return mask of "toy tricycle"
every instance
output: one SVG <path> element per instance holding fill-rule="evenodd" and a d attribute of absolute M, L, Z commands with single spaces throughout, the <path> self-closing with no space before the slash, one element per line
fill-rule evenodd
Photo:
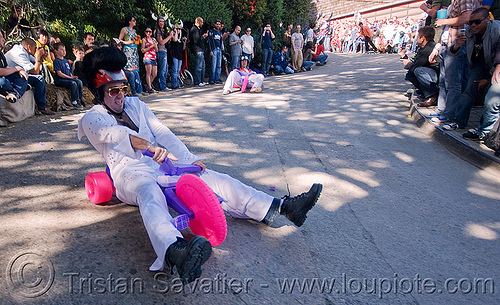
<path fill-rule="evenodd" d="M 167 205 L 177 212 L 179 215 L 173 218 L 173 224 L 179 230 L 183 230 L 189 226 L 194 234 L 206 237 L 214 247 L 220 244 L 225 240 L 227 233 L 227 226 L 226 219 L 218 198 L 203 180 L 197 176 L 189 173 L 196 173 L 202 170 L 201 166 L 184 164 L 173 164 L 167 157 L 160 166 L 160 172 L 165 174 L 158 177 L 157 182 L 166 197 Z M 115 191 L 108 167 L 105 172 L 97 172 L 89 173 L 85 180 L 85 188 L 89 199 L 92 203 L 97 204 L 108 202 Z M 152 157 L 154 154 L 145 148 L 142 153 L 147 156 Z"/>

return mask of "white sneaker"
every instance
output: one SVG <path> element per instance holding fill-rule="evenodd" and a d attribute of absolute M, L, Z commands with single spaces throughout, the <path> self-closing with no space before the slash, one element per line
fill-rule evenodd
<path fill-rule="evenodd" d="M 451 123 L 443 125 L 442 129 L 449 131 L 455 130 L 460 128 L 458 124 L 455 122 L 451 122 Z"/>
<path fill-rule="evenodd" d="M 207 85 L 207 83 L 203 82 L 202 82 L 197 85 L 200 87 L 202 87 Z"/>
<path fill-rule="evenodd" d="M 258 93 L 262 91 L 262 88 L 258 87 L 254 88 L 251 88 L 250 92 L 253 93 Z"/>
<path fill-rule="evenodd" d="M 227 94 L 231 93 L 231 90 L 227 89 L 224 89 L 223 91 L 223 95 L 227 95 Z"/>

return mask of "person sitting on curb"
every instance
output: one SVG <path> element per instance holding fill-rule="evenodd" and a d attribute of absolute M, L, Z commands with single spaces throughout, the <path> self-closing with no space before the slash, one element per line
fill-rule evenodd
<path fill-rule="evenodd" d="M 240 59 L 240 68 L 232 71 L 229 74 L 224 85 L 223 94 L 227 94 L 231 93 L 233 88 L 235 84 L 243 91 L 245 90 L 244 86 L 251 86 L 250 92 L 257 93 L 262 91 L 262 84 L 264 80 L 264 74 L 259 74 L 247 68 L 249 57 L 246 55 L 242 55 Z"/>
<path fill-rule="evenodd" d="M 71 67 L 69 61 L 65 59 L 66 53 L 66 49 L 64 43 L 59 42 L 54 45 L 54 50 L 56 57 L 53 62 L 54 71 L 56 72 L 54 80 L 54 84 L 57 86 L 66 88 L 70 89 L 71 93 L 72 106 L 78 110 L 83 110 L 82 104 L 84 104 L 83 95 L 83 82 L 71 73 Z"/>
<path fill-rule="evenodd" d="M 411 82 L 422 94 L 425 101 L 417 104 L 418 107 L 425 107 L 436 106 L 439 92 L 438 81 L 438 77 L 439 65 L 436 63 L 429 63 L 429 56 L 432 52 L 436 44 L 434 41 L 435 29 L 429 26 L 425 26 L 418 31 L 417 42 L 419 48 L 416 54 L 411 60 L 407 58 L 405 49 L 401 49 L 397 52 L 401 57 L 402 64 L 404 65 L 404 68 L 408 70 L 405 79 Z"/>
<path fill-rule="evenodd" d="M 288 74 L 292 74 L 295 72 L 294 71 L 288 57 L 287 58 L 288 49 L 286 45 L 283 45 L 282 49 L 274 54 L 273 59 L 273 63 L 272 67 L 274 68 L 274 72 L 276 75 L 284 73 Z"/>
<path fill-rule="evenodd" d="M 286 196 L 278 199 L 244 184 L 231 176 L 208 169 L 203 163 L 202 158 L 193 154 L 154 114 L 139 97 L 125 97 L 127 80 L 122 69 L 126 64 L 127 58 L 121 51 L 112 47 L 102 47 L 86 55 L 84 59 L 85 73 L 96 97 L 94 106 L 78 121 L 78 138 L 85 136 L 95 148 L 105 159 L 116 190 L 116 197 L 127 204 L 138 206 L 145 226 L 157 257 L 149 269 L 153 271 L 159 271 L 165 267 L 169 268 L 171 273 L 174 266 L 184 283 L 193 281 L 201 275 L 201 266 L 208 260 L 212 251 L 210 242 L 204 237 L 196 236 L 187 242 L 174 225 L 166 203 L 166 198 L 155 179 L 160 175 L 159 166 L 166 157 L 183 164 L 192 164 L 200 166 L 203 170 L 198 176 L 223 200 L 221 204 L 223 209 L 236 218 L 251 219 L 270 225 L 278 214 L 284 215 L 298 227 L 303 225 L 308 213 L 316 203 L 322 190 L 322 184 L 314 184 L 308 192 L 295 197 Z M 142 156 L 142 149 L 147 149 L 154 154 L 153 158 Z"/>
<path fill-rule="evenodd" d="M 5 40 L 1 31 L 0 32 L 0 94 L 4 96 L 7 101 L 14 103 L 21 98 L 20 92 L 25 93 L 28 83 L 28 74 L 21 66 L 9 67 L 7 66 L 7 62 L 4 55 L 1 50 L 5 44 Z"/>
<path fill-rule="evenodd" d="M 28 78 L 28 83 L 34 90 L 34 97 L 39 113 L 46 115 L 52 115 L 56 113 L 46 108 L 46 85 L 44 77 L 40 73 L 42 65 L 42 58 L 45 54 L 44 49 L 37 49 L 35 41 L 30 38 L 26 38 L 21 41 L 21 44 L 14 45 L 5 55 L 8 66 L 13 68 L 19 66 L 23 68 L 23 70 L 29 73 Z M 35 57 L 35 63 L 33 64 L 30 56 Z M 25 92 L 18 92 L 22 96 Z"/>

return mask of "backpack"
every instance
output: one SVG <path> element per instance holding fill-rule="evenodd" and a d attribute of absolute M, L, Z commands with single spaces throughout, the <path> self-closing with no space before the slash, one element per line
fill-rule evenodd
<path fill-rule="evenodd" d="M 488 147 L 496 151 L 500 151 L 500 119 L 498 119 L 489 133 L 485 136 L 484 140 L 484 144 Z"/>

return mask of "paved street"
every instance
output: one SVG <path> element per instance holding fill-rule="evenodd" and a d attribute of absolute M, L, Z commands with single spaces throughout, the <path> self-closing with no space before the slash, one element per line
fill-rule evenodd
<path fill-rule="evenodd" d="M 84 113 L 71 112 L 51 117 L 34 117 L 0 130 L 0 228 L 3 233 L 0 238 L 0 304 L 447 304 L 500 304 L 500 173 L 482 170 L 461 159 L 419 129 L 409 116 L 409 102 L 403 95 L 409 87 L 397 55 L 333 54 L 325 67 L 315 67 L 312 72 L 270 77 L 265 80 L 265 88 L 261 94 L 239 93 L 222 96 L 222 85 L 187 89 L 153 95 L 143 98 L 156 115 L 180 137 L 194 153 L 206 157 L 207 167 L 230 174 L 248 184 L 278 197 L 307 191 L 313 182 L 324 184 L 322 196 L 302 227 L 298 229 L 282 217 L 271 227 L 251 221 L 233 219 L 227 214 L 228 236 L 224 243 L 214 249 L 211 257 L 204 266 L 201 280 L 183 288 L 171 275 L 147 271 L 155 256 L 137 208 L 114 201 L 107 206 L 94 206 L 86 197 L 84 182 L 87 173 L 105 169 L 104 161 L 86 139 L 78 141 L 76 134 L 77 121 Z"/>

